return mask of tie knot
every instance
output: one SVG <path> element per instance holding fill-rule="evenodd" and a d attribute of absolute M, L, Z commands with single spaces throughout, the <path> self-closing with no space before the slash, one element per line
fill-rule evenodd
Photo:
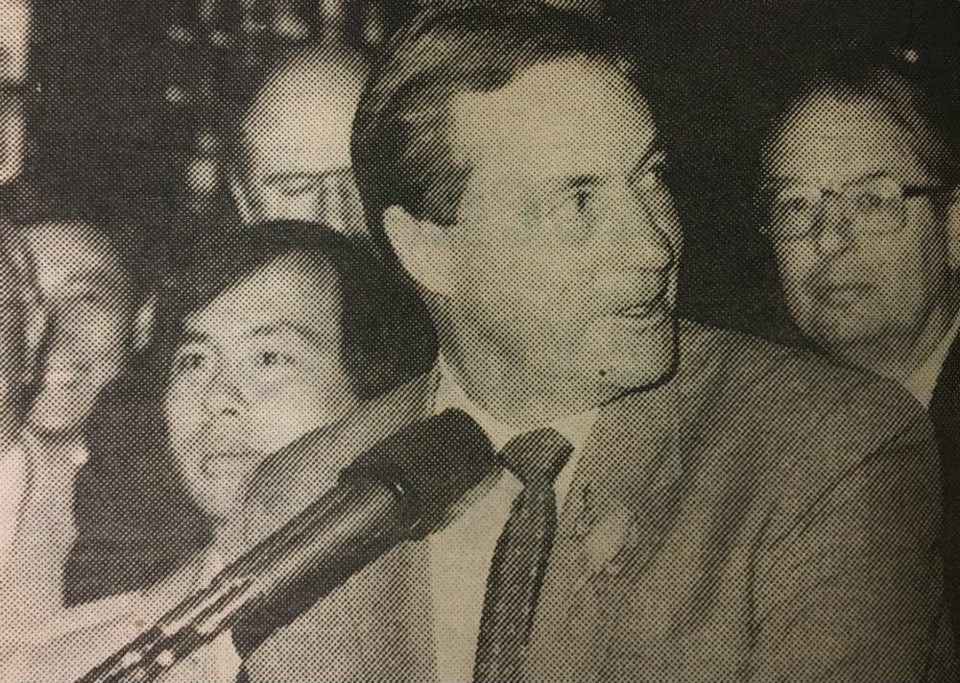
<path fill-rule="evenodd" d="M 497 455 L 503 465 L 521 480 L 526 485 L 538 483 L 551 485 L 568 460 L 573 451 L 573 445 L 553 428 L 543 428 L 521 434 L 511 439 Z"/>

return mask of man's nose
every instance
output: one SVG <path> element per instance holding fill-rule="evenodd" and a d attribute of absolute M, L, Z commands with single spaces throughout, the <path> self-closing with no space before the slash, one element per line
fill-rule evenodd
<path fill-rule="evenodd" d="M 814 220 L 813 235 L 817 252 L 822 255 L 831 255 L 843 252 L 849 248 L 854 239 L 852 222 L 848 214 L 838 202 L 827 201 Z"/>
<path fill-rule="evenodd" d="M 206 389 L 206 393 L 204 397 L 204 407 L 210 417 L 235 417 L 241 414 L 245 406 L 245 398 L 238 381 L 233 377 L 233 373 L 221 367 L 211 379 Z"/>
<path fill-rule="evenodd" d="M 671 212 L 661 212 L 665 215 L 656 215 L 646 203 L 637 198 L 623 202 L 616 210 L 610 212 L 603 228 L 603 243 L 606 260 L 619 270 L 666 271 L 672 267 L 677 257 L 678 235 L 675 215 Z"/>

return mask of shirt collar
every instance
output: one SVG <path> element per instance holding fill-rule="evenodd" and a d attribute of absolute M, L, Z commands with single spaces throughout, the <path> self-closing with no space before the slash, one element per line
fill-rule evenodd
<path fill-rule="evenodd" d="M 949 353 L 952 343 L 960 331 L 960 312 L 958 312 L 946 334 L 942 338 L 937 346 L 924 362 L 914 373 L 910 375 L 904 383 L 904 387 L 925 407 L 929 406 L 941 369 Z"/>
<path fill-rule="evenodd" d="M 467 395 L 458 379 L 455 371 L 441 353 L 438 360 L 439 378 L 434 406 L 434 412 L 438 414 L 448 409 L 460 409 L 473 418 L 490 439 L 494 449 L 498 451 L 503 448 L 510 439 L 526 431 L 510 426 L 499 420 Z M 598 417 L 599 408 L 594 408 L 587 411 L 557 419 L 545 426 L 551 427 L 569 441 L 575 451 L 581 450 Z"/>
<path fill-rule="evenodd" d="M 54 446 L 58 451 L 64 454 L 72 465 L 78 468 L 85 464 L 89 458 L 89 451 L 82 436 Z M 22 442 L 24 447 L 31 452 L 36 453 L 41 452 L 50 446 L 44 446 L 44 441 L 30 429 L 24 429 L 22 433 Z"/>

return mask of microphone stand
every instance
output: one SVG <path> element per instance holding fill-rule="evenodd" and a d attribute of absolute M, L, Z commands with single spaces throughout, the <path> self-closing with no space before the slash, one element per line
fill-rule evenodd
<path fill-rule="evenodd" d="M 78 683 L 142 683 L 153 681 L 192 652 L 248 619 L 255 618 L 258 632 L 269 632 L 294 618 L 308 606 L 331 591 L 356 571 L 406 536 L 407 529 L 395 522 L 408 514 L 401 491 L 380 483 L 368 483 L 336 488 L 299 514 L 296 518 L 218 574 L 207 588 L 187 599 L 164 616 L 150 629 L 80 679 Z M 309 583 L 311 600 L 307 605 L 285 606 L 284 599 L 305 583 Z"/>

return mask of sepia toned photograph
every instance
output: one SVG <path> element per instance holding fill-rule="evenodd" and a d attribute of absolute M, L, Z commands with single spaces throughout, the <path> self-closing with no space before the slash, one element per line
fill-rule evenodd
<path fill-rule="evenodd" d="M 957 682 L 960 611 L 960 2 L 938 0 L 0 0 L 0 683 L 606 683 Z"/>

